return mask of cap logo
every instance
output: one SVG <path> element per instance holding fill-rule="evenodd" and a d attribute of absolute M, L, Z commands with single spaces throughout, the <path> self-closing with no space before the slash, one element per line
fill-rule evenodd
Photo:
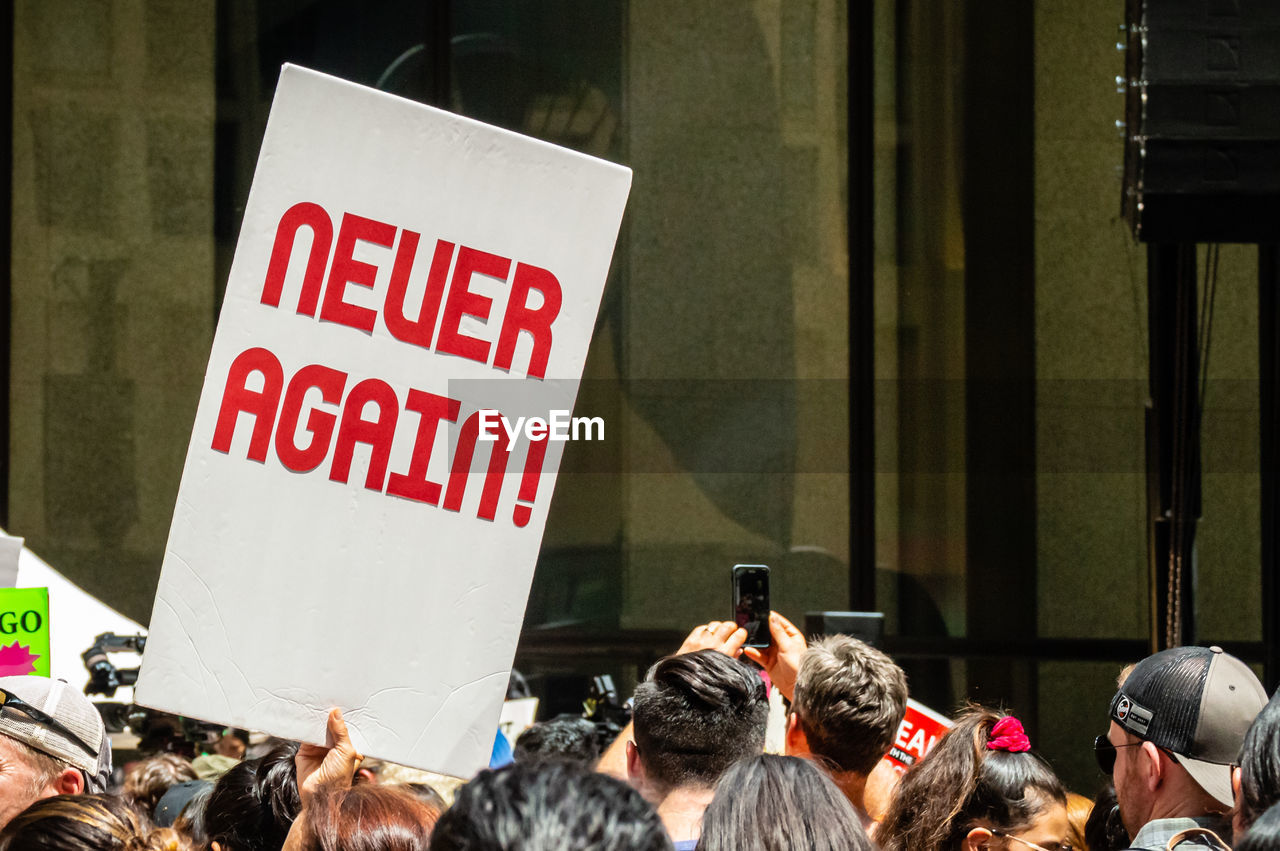
<path fill-rule="evenodd" d="M 1134 701 L 1126 695 L 1121 695 L 1115 706 L 1114 718 L 1130 731 L 1142 737 L 1146 736 L 1149 727 L 1153 718 L 1153 713 Z"/>

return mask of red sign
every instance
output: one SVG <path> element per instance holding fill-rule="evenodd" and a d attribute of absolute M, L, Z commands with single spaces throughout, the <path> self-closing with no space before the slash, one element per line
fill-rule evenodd
<path fill-rule="evenodd" d="M 902 774 L 912 765 L 927 754 L 953 724 L 950 719 L 909 698 L 904 719 L 901 724 L 894 742 L 884 760 L 890 764 L 898 774 Z"/>

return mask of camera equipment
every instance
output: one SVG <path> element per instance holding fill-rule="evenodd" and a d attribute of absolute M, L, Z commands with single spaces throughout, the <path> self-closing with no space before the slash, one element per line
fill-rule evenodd
<path fill-rule="evenodd" d="M 131 686 L 136 683 L 139 669 L 135 668 L 120 670 L 110 661 L 108 654 L 118 652 L 135 652 L 141 654 L 145 647 L 146 637 L 142 635 L 122 636 L 112 633 L 104 633 L 97 636 L 93 645 L 81 655 L 89 674 L 89 681 L 84 690 L 87 695 L 102 695 L 109 698 L 114 696 L 120 686 Z"/>
<path fill-rule="evenodd" d="M 188 756 L 195 756 L 193 745 L 203 748 L 211 747 L 222 733 L 222 726 L 152 710 L 141 706 L 113 701 L 97 701 L 95 705 L 103 719 L 107 731 L 111 733 L 132 732 L 140 738 L 138 749 L 146 753 L 171 751 Z M 118 688 L 132 686 L 137 682 L 139 667 L 121 669 L 111 662 L 108 654 L 126 652 L 143 653 L 147 640 L 145 635 L 118 635 L 114 633 L 104 633 L 97 636 L 93 645 L 81 655 L 90 676 L 84 690 L 86 695 L 114 696 Z"/>
<path fill-rule="evenodd" d="M 593 677 L 586 699 L 583 703 L 584 711 L 582 716 L 596 725 L 596 734 L 601 752 L 619 735 L 631 719 L 632 712 L 629 706 L 619 701 L 617 690 L 610 675 L 603 674 Z"/>

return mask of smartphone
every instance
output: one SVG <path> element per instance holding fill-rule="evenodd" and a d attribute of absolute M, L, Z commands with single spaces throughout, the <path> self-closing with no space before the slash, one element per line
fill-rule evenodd
<path fill-rule="evenodd" d="M 735 565 L 732 570 L 734 619 L 738 626 L 747 629 L 748 636 L 744 646 L 762 648 L 771 646 L 771 635 L 769 626 L 770 606 L 769 583 L 769 567 L 762 565 Z"/>

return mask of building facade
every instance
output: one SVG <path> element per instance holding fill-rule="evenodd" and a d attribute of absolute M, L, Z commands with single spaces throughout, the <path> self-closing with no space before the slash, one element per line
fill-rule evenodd
<path fill-rule="evenodd" d="M 579 412 L 606 419 L 606 441 L 571 445 L 562 465 L 517 663 L 551 707 L 573 711 L 591 674 L 610 672 L 624 689 L 694 624 L 729 617 L 729 570 L 737 562 L 770 564 L 774 607 L 799 623 L 807 611 L 869 609 L 885 613 L 887 647 L 905 663 L 916 697 L 945 712 L 967 699 L 1003 704 L 1026 719 L 1037 743 L 1075 788 L 1091 795 L 1098 780 L 1090 749 L 1120 665 L 1141 655 L 1151 632 L 1144 421 L 1149 366 L 1145 255 L 1119 216 L 1122 100 L 1111 80 L 1125 69 L 1114 42 L 1125 9 L 1117 0 L 705 0 L 385 0 L 19 0 L 11 6 L 11 177 L 5 526 L 87 590 L 146 622 L 220 302 L 279 66 L 291 61 L 629 165 L 635 180 L 579 398 Z M 1195 560 L 1195 636 L 1261 661 L 1256 260 L 1250 249 L 1222 248 L 1205 393 L 1203 503 Z"/>

